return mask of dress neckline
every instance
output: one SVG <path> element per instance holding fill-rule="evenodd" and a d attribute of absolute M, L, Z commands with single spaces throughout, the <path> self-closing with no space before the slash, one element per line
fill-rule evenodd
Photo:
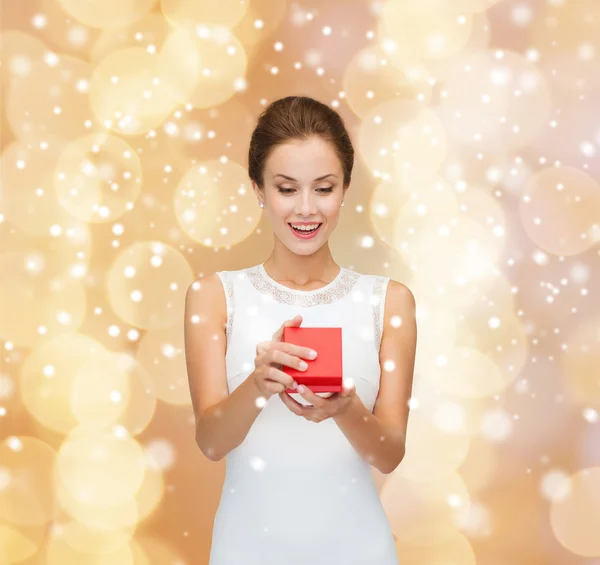
<path fill-rule="evenodd" d="M 279 283 L 268 275 L 264 267 L 264 263 L 258 264 L 258 272 L 267 284 L 274 286 L 284 291 L 299 295 L 306 295 L 308 296 L 323 293 L 334 287 L 342 278 L 346 270 L 343 266 L 340 266 L 340 270 L 334 279 L 330 282 L 322 287 L 316 289 L 308 290 L 295 289 Z"/>

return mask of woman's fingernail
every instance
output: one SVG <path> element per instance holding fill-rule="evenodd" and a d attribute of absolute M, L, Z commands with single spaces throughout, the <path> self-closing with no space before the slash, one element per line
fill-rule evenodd
<path fill-rule="evenodd" d="M 310 350 L 308 354 L 309 358 L 313 359 L 317 356 L 317 352 L 313 350 Z"/>
<path fill-rule="evenodd" d="M 299 385 L 297 389 L 299 391 L 297 392 L 304 393 L 305 391 L 305 387 L 303 385 Z"/>
<path fill-rule="evenodd" d="M 298 385 L 297 382 L 293 381 L 292 386 L 291 388 L 293 389 L 297 389 Z"/>
<path fill-rule="evenodd" d="M 300 368 L 304 370 L 305 369 L 307 369 L 308 365 L 306 362 L 302 361 L 299 364 Z"/>

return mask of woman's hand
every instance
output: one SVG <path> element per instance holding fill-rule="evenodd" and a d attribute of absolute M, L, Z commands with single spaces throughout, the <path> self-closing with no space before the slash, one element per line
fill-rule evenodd
<path fill-rule="evenodd" d="M 345 413 L 350 406 L 356 394 L 356 389 L 353 383 L 344 381 L 343 390 L 324 398 L 313 392 L 306 386 L 300 385 L 297 390 L 300 395 L 306 400 L 312 404 L 312 406 L 306 406 L 299 403 L 284 391 L 278 394 L 282 401 L 292 412 L 310 421 L 319 422 Z"/>
<path fill-rule="evenodd" d="M 255 369 L 248 378 L 253 379 L 262 396 L 268 400 L 271 396 L 284 391 L 288 388 L 296 388 L 296 384 L 293 378 L 283 371 L 284 365 L 301 371 L 306 370 L 307 366 L 303 359 L 314 359 L 317 355 L 312 356 L 310 348 L 281 341 L 284 327 L 299 327 L 302 322 L 302 315 L 297 315 L 293 319 L 285 321 L 273 335 L 272 340 L 259 343 L 256 348 Z"/>

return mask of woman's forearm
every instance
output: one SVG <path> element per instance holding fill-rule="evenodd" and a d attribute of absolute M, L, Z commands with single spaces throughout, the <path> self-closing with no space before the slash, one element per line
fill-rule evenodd
<path fill-rule="evenodd" d="M 400 430 L 376 417 L 368 410 L 358 395 L 355 395 L 351 404 L 344 413 L 334 417 L 335 422 L 360 456 L 385 474 L 391 473 L 399 464 L 405 455 L 405 437 Z"/>
<path fill-rule="evenodd" d="M 261 411 L 263 406 L 257 405 L 257 399 L 262 396 L 251 374 L 230 394 L 220 402 L 205 410 L 201 415 L 196 424 L 196 443 L 207 457 L 214 461 L 219 461 L 244 441 L 252 425 Z"/>

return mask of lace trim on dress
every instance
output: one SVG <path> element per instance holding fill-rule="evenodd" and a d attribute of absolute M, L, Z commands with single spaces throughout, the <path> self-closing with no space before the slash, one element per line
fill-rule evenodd
<path fill-rule="evenodd" d="M 375 300 L 373 306 L 373 313 L 375 332 L 375 346 L 377 351 L 379 351 L 382 337 L 382 333 L 384 302 L 384 294 L 386 277 L 378 276 L 375 283 L 373 292 L 378 300 Z"/>
<path fill-rule="evenodd" d="M 287 291 L 277 286 L 263 276 L 258 265 L 253 267 L 248 268 L 246 272 L 249 280 L 258 292 L 269 295 L 278 302 L 295 306 L 310 307 L 319 305 L 332 303 L 342 298 L 350 292 L 360 274 L 348 269 L 343 268 L 336 281 L 326 287 L 312 291 L 306 291 L 308 294 L 298 294 L 292 291 Z"/>
<path fill-rule="evenodd" d="M 235 297 L 234 288 L 233 284 L 227 275 L 223 277 L 225 282 L 225 286 L 227 295 L 227 309 L 228 307 L 226 330 L 226 343 L 228 349 L 231 337 L 231 331 L 233 324 L 233 320 L 235 313 Z"/>

